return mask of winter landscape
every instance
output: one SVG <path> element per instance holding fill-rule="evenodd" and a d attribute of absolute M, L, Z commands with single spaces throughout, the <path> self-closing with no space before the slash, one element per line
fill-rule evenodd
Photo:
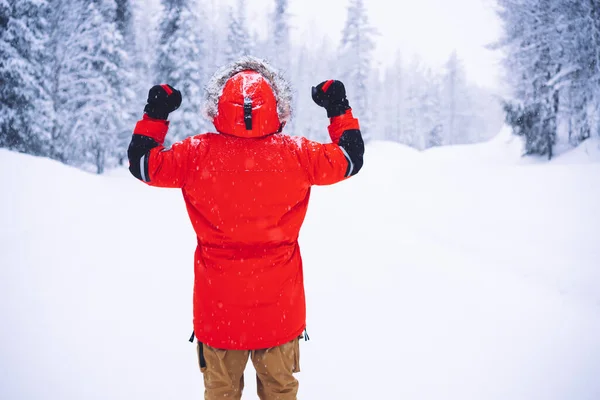
<path fill-rule="evenodd" d="M 499 54 L 502 83 L 495 87 L 475 83 L 459 51 L 448 51 L 437 66 L 418 55 L 398 52 L 386 66 L 376 63 L 376 47 L 382 36 L 367 18 L 377 2 L 344 1 L 340 44 L 318 36 L 313 40 L 297 40 L 299 18 L 289 17 L 294 1 L 277 0 L 267 7 L 265 29 L 245 13 L 259 6 L 250 0 L 225 3 L 197 0 L 159 0 L 147 3 L 121 0 L 0 0 L 0 399 L 202 399 L 204 389 L 194 345 L 187 341 L 192 328 L 193 253 L 197 243 L 179 190 L 149 188 L 128 173 L 126 151 L 136 119 L 140 119 L 150 85 L 166 81 L 181 89 L 185 100 L 171 118 L 170 142 L 213 128 L 200 114 L 203 86 L 215 69 L 245 53 L 267 58 L 286 73 L 295 91 L 294 116 L 285 132 L 327 142 L 327 120 L 309 96 L 310 87 L 327 78 L 343 79 L 366 140 L 365 165 L 357 176 L 335 186 L 315 187 L 300 238 L 304 264 L 309 341 L 301 342 L 300 399 L 596 400 L 600 398 L 600 163 L 600 1 L 506 0 L 483 2 L 502 24 L 502 32 L 485 50 Z M 257 399 L 253 367 L 247 366 L 244 399 Z"/>

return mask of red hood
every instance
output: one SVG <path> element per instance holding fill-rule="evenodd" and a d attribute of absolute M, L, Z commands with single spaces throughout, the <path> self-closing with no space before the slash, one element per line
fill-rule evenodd
<path fill-rule="evenodd" d="M 260 73 L 252 70 L 245 70 L 234 75 L 227 81 L 218 102 L 218 110 L 213 122 L 218 132 L 241 137 L 252 138 L 264 136 L 278 132 L 281 126 L 277 110 L 277 101 L 271 85 Z"/>

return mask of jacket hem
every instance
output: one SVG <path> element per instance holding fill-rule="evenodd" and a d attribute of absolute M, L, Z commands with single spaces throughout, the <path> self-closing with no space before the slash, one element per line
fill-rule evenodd
<path fill-rule="evenodd" d="M 293 334 L 277 340 L 263 342 L 263 341 L 252 343 L 242 346 L 231 345 L 231 342 L 222 342 L 207 340 L 203 339 L 202 335 L 196 335 L 198 341 L 209 346 L 213 348 L 225 350 L 258 350 L 271 348 L 279 346 L 289 342 L 295 339 L 300 336 L 305 329 L 306 325 L 303 325 L 302 328 L 297 331 Z"/>

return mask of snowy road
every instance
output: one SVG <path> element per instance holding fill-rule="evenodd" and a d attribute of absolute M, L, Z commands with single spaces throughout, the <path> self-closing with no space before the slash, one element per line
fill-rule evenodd
<path fill-rule="evenodd" d="M 356 178 L 333 187 L 316 188 L 300 240 L 304 257 L 310 341 L 301 344 L 300 399 L 524 399 L 600 399 L 600 249 L 596 242 L 600 234 L 600 162 L 571 162 L 527 165 L 499 155 L 506 151 L 502 143 L 439 149 L 421 154 L 401 146 L 374 144 L 367 149 L 366 167 Z M 99 178 L 47 160 L 0 151 L 0 186 L 3 190 L 0 216 L 0 399 L 200 399 L 203 391 L 192 345 L 186 340 L 191 328 L 192 262 L 195 241 L 178 191 L 146 188 L 120 170 Z M 249 365 L 244 398 L 256 399 L 253 372 Z"/>

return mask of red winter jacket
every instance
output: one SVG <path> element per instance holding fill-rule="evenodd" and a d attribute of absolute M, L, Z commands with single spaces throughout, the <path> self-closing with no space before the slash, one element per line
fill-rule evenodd
<path fill-rule="evenodd" d="M 280 128 L 276 100 L 269 82 L 255 71 L 245 71 L 236 74 L 227 81 L 218 105 L 218 114 L 214 120 L 218 133 L 208 133 L 190 137 L 166 149 L 162 145 L 168 129 L 168 121 L 151 119 L 146 116 L 137 123 L 129 150 L 130 170 L 139 179 L 151 186 L 181 188 L 190 219 L 197 236 L 195 259 L 194 306 L 194 331 L 199 341 L 216 348 L 249 350 L 274 347 L 298 337 L 305 328 L 305 303 L 302 263 L 298 242 L 298 235 L 307 209 L 311 186 L 334 184 L 356 173 L 362 164 L 362 143 L 358 123 L 349 110 L 344 116 L 332 118 L 329 131 L 334 143 L 322 144 L 300 137 L 291 137 L 277 132 Z M 341 141 L 348 142 L 347 149 L 337 144 Z"/>

